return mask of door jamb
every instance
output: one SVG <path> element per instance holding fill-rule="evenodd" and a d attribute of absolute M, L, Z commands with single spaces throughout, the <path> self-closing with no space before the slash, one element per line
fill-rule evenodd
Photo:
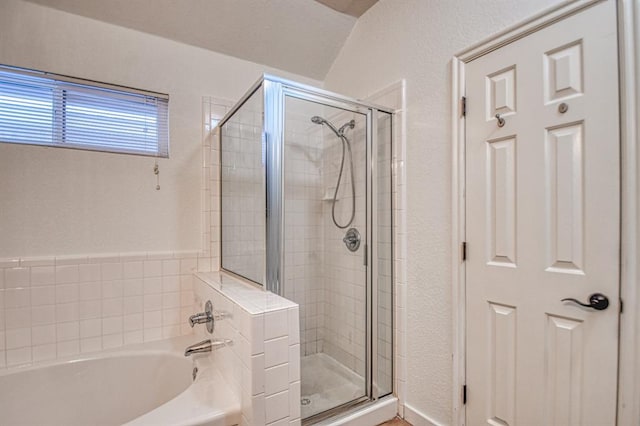
<path fill-rule="evenodd" d="M 640 259 L 640 198 L 636 192 L 640 185 L 640 123 L 640 32 L 640 5 L 633 0 L 617 0 L 618 10 L 620 116 L 621 172 L 621 189 L 620 296 L 624 303 L 624 314 L 620 314 L 619 327 L 618 401 L 617 424 L 635 424 L 640 418 L 640 314 L 636 312 L 640 305 L 640 289 L 636 288 L 640 273 L 638 266 Z M 461 99 L 466 93 L 464 64 L 605 0 L 574 0 L 554 7 L 534 16 L 464 50 L 453 57 L 451 66 L 452 82 L 451 114 L 452 120 L 452 232 L 451 245 L 452 259 L 453 359 L 452 424 L 460 426 L 465 425 L 466 412 L 462 390 L 466 380 L 466 301 L 465 297 L 466 273 L 462 247 L 466 235 L 465 174 L 465 121 Z"/>

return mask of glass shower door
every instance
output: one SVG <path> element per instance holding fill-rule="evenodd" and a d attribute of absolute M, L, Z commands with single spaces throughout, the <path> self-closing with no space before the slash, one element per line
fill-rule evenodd
<path fill-rule="evenodd" d="M 366 257 L 367 223 L 367 109 L 362 112 L 350 105 L 331 104 L 285 95 L 284 142 L 284 295 L 300 305 L 301 361 L 301 411 L 303 419 L 368 397 L 367 329 L 367 274 Z"/>

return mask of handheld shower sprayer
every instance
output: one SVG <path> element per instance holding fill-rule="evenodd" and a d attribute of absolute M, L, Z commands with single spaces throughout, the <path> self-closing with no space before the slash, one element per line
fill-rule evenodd
<path fill-rule="evenodd" d="M 344 133 L 347 128 L 352 129 L 355 127 L 355 120 L 351 120 L 343 125 L 338 129 L 330 122 L 319 116 L 312 116 L 311 121 L 316 124 L 326 125 L 342 140 L 342 156 L 339 174 L 338 177 L 332 202 L 332 219 L 337 228 L 344 229 L 351 225 L 355 216 L 355 187 L 352 152 L 350 142 Z M 351 180 L 351 190 L 352 194 L 351 213 L 349 221 L 344 225 L 339 224 L 335 216 L 335 207 L 344 169 L 345 157 L 345 151 L 348 151 L 349 157 Z"/>

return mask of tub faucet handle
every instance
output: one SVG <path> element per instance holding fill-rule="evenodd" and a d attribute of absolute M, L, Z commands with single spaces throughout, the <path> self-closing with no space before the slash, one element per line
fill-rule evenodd
<path fill-rule="evenodd" d="M 189 317 L 189 323 L 192 328 L 197 324 L 206 324 L 207 330 L 209 333 L 213 333 L 214 327 L 214 323 L 215 319 L 213 314 L 213 310 L 211 301 L 207 301 L 205 305 L 205 312 L 194 314 Z"/>

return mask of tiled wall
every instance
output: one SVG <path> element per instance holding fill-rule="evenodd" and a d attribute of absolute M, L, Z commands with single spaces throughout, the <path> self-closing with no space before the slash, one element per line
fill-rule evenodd
<path fill-rule="evenodd" d="M 217 322 L 213 335 L 208 334 L 203 326 L 198 326 L 196 331 L 198 338 L 231 339 L 234 345 L 217 350 L 213 353 L 215 364 L 236 393 L 241 396 L 242 425 L 300 425 L 300 351 L 298 306 L 288 300 L 215 272 L 194 276 L 194 288 L 198 305 L 202 309 L 206 300 L 211 300 L 215 310 L 231 313 L 230 317 Z"/>
<path fill-rule="evenodd" d="M 301 347 L 302 355 L 310 355 L 323 350 L 324 324 L 324 237 L 322 213 L 326 201 L 322 200 L 325 189 L 322 181 L 323 161 L 323 131 L 322 127 L 309 121 L 314 111 L 309 109 L 309 103 L 295 98 L 287 98 L 284 154 L 285 240 L 285 276 L 284 296 L 300 305 Z"/>
<path fill-rule="evenodd" d="M 346 130 L 345 134 L 350 141 L 353 159 L 356 201 L 355 205 L 356 211 L 353 223 L 349 226 L 359 230 L 363 243 L 356 252 L 350 252 L 342 241 L 347 229 L 339 229 L 332 221 L 332 202 L 324 203 L 323 217 L 325 248 L 325 274 L 324 285 L 325 295 L 324 322 L 325 326 L 324 339 L 324 352 L 361 376 L 365 375 L 366 348 L 366 267 L 364 263 L 366 232 L 366 125 L 365 116 L 348 112 L 337 114 L 331 110 L 329 118 L 337 128 L 352 119 L 356 120 L 355 128 Z M 339 174 L 342 155 L 342 142 L 328 127 L 324 132 L 323 173 L 323 183 L 332 196 Z M 346 150 L 344 168 L 336 208 L 336 218 L 339 224 L 344 225 L 349 221 L 352 203 L 350 161 Z"/>
<path fill-rule="evenodd" d="M 193 294 L 190 275 L 198 269 L 205 271 L 210 269 L 210 258 L 199 257 L 197 252 L 175 253 L 144 253 L 0 260 L 0 367 L 9 367 L 127 345 L 191 333 L 184 320 L 193 309 Z"/>
<path fill-rule="evenodd" d="M 264 283 L 266 256 L 265 252 L 266 226 L 265 208 L 266 204 L 266 180 L 265 163 L 262 134 L 262 90 L 260 89 L 244 103 L 222 127 L 221 142 L 222 161 L 221 165 L 222 179 L 221 193 L 222 235 L 222 267 L 258 283 Z"/>

